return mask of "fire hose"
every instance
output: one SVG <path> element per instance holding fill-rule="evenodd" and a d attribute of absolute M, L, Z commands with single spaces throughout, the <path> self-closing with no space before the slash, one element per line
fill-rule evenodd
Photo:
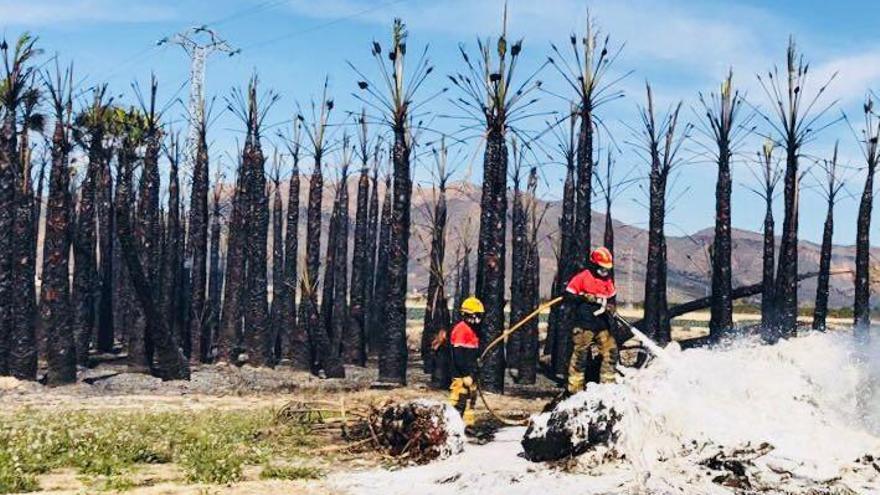
<path fill-rule="evenodd" d="M 510 426 L 523 426 L 527 424 L 526 419 L 516 420 L 503 417 L 490 406 L 483 392 L 481 381 L 483 361 L 495 347 L 504 342 L 507 338 L 541 313 L 561 302 L 564 298 L 560 296 L 542 304 L 532 312 L 504 332 L 488 344 L 479 357 L 476 364 L 475 383 L 478 395 L 482 403 L 492 417 L 504 424 Z M 613 318 L 627 328 L 652 354 L 670 364 L 671 360 L 664 349 L 660 347 L 628 321 L 615 312 L 611 312 Z"/>

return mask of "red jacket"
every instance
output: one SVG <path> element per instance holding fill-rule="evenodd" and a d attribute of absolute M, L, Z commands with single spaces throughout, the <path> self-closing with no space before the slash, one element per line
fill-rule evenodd
<path fill-rule="evenodd" d="M 479 353 L 479 337 L 477 333 L 468 323 L 461 321 L 454 326 L 451 333 L 450 340 L 450 344 L 452 348 L 452 376 L 457 378 L 459 377 L 472 376 L 476 368 L 476 364 Z"/>

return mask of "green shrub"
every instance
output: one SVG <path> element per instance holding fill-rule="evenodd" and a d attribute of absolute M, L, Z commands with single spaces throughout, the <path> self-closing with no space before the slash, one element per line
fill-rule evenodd
<path fill-rule="evenodd" d="M 318 468 L 306 466 L 290 466 L 268 465 L 260 472 L 260 479 L 303 480 L 314 480 L 324 478 L 324 472 Z"/>
<path fill-rule="evenodd" d="M 236 452 L 234 447 L 225 441 L 226 439 L 214 434 L 207 434 L 184 446 L 182 455 L 179 460 L 186 473 L 186 479 L 191 482 L 225 484 L 234 482 L 241 479 L 244 461 L 244 457 Z"/>

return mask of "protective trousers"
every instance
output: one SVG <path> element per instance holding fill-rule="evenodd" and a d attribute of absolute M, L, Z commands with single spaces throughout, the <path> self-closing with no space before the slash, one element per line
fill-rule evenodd
<path fill-rule="evenodd" d="M 615 367 L 618 357 L 618 350 L 616 342 L 609 330 L 605 329 L 595 331 L 577 328 L 573 329 L 573 340 L 574 346 L 568 370 L 568 391 L 573 394 L 582 391 L 584 387 L 586 361 L 592 344 L 596 342 L 601 359 L 600 374 L 600 383 L 614 383 L 616 379 L 616 371 Z"/>
<path fill-rule="evenodd" d="M 471 376 L 453 378 L 451 383 L 449 400 L 451 405 L 459 412 L 464 422 L 465 426 L 473 426 L 475 418 L 473 409 L 476 401 L 476 387 Z"/>

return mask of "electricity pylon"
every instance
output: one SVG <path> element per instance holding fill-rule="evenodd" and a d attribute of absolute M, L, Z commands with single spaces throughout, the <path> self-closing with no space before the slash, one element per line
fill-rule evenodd
<path fill-rule="evenodd" d="M 191 60 L 190 79 L 190 91 L 188 107 L 188 114 L 190 121 L 186 145 L 186 164 L 191 171 L 197 151 L 199 126 L 204 118 L 204 109 L 205 105 L 204 94 L 205 70 L 207 58 L 214 53 L 219 52 L 232 56 L 240 53 L 241 49 L 234 49 L 213 30 L 204 25 L 190 28 L 158 41 L 157 45 L 172 43 L 181 46 L 189 56 Z"/>

